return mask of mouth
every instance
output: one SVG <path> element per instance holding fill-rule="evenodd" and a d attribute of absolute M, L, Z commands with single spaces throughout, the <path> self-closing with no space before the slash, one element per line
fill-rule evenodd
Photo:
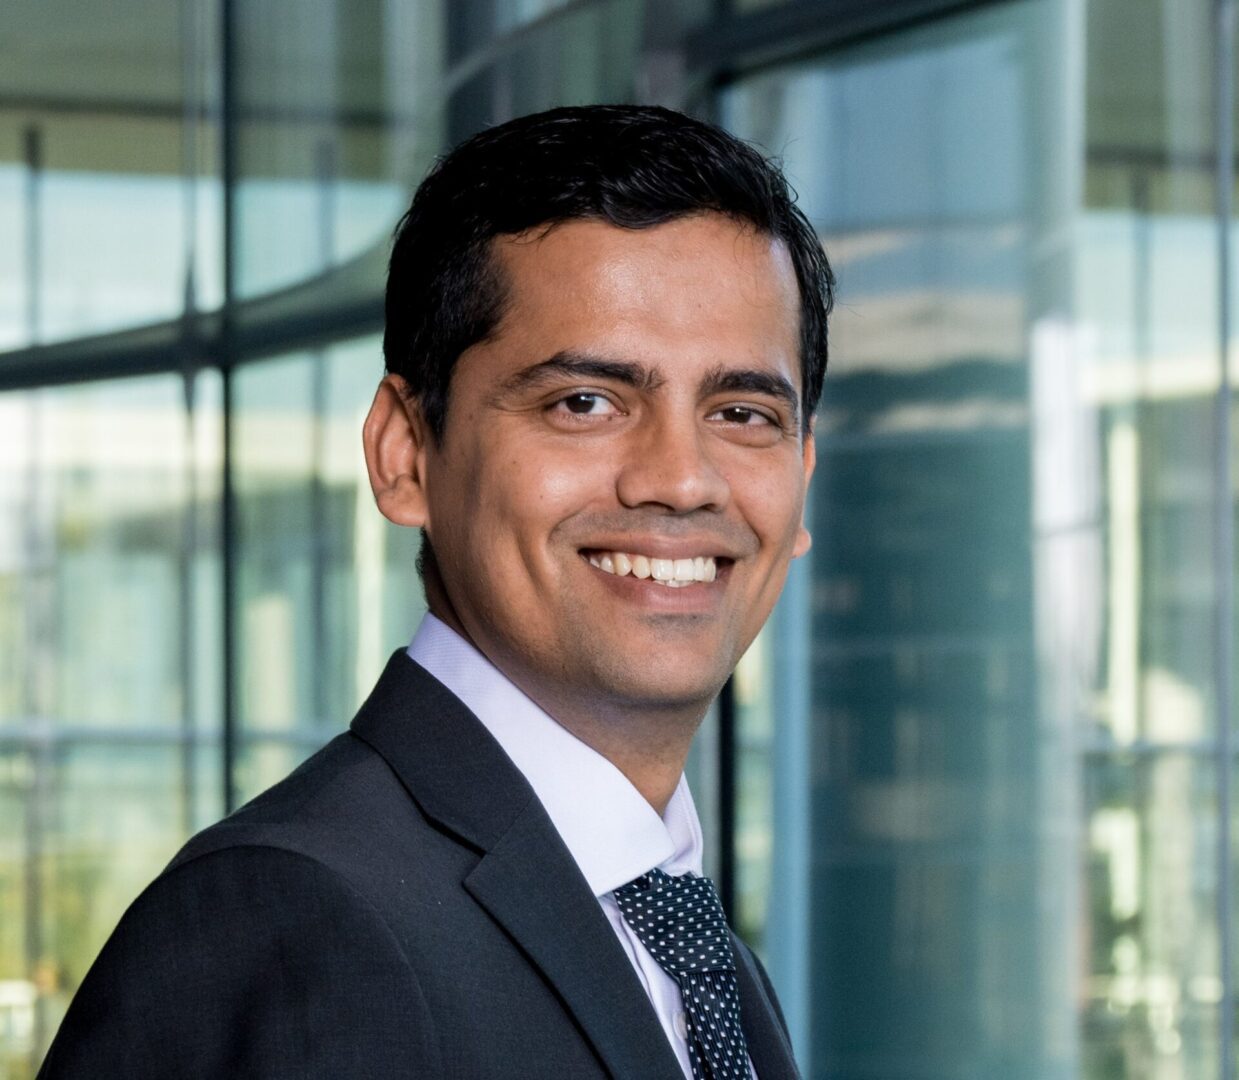
<path fill-rule="evenodd" d="M 702 555 L 676 558 L 664 558 L 640 553 L 583 549 L 580 553 L 591 565 L 605 573 L 620 577 L 630 576 L 657 586 L 676 589 L 712 583 L 725 575 L 735 560 L 723 557 Z"/>

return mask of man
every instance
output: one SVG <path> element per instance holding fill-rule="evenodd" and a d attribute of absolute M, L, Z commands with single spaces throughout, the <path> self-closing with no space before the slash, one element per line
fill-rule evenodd
<path fill-rule="evenodd" d="M 468 140 L 430 174 L 398 229 L 388 278 L 385 376 L 363 430 L 366 458 L 378 508 L 394 522 L 423 530 L 421 568 L 430 611 L 408 650 L 397 653 L 349 729 L 280 784 L 191 842 L 128 912 L 77 994 L 42 1076 L 505 1077 L 794 1077 L 796 1071 L 772 989 L 754 956 L 727 932 L 712 886 L 701 876 L 701 829 L 681 770 L 704 712 L 775 604 L 790 560 L 808 549 L 802 506 L 814 461 L 810 420 L 824 373 L 831 274 L 819 244 L 774 166 L 721 130 L 655 107 L 568 108 L 517 120 Z"/>

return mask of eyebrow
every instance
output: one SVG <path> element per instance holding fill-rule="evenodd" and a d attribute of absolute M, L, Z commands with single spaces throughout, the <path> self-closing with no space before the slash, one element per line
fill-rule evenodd
<path fill-rule="evenodd" d="M 664 381 L 651 368 L 639 363 L 570 350 L 563 350 L 544 360 L 520 371 L 504 382 L 501 390 L 509 392 L 533 388 L 541 384 L 566 378 L 577 379 L 603 379 L 616 382 L 642 390 L 656 390 Z"/>
<path fill-rule="evenodd" d="M 616 382 L 644 391 L 658 390 L 665 381 L 655 370 L 641 363 L 571 350 L 563 350 L 550 357 L 516 373 L 501 385 L 501 392 L 516 392 L 563 379 L 602 379 Z M 728 368 L 720 365 L 710 370 L 703 379 L 700 389 L 703 396 L 724 393 L 758 394 L 781 400 L 791 413 L 793 422 L 799 423 L 799 392 L 786 377 L 761 370 Z"/>

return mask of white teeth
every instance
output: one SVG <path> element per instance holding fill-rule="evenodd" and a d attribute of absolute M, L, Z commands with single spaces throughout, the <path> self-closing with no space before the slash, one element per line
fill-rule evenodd
<path fill-rule="evenodd" d="M 670 587 L 682 587 L 697 583 L 708 583 L 717 579 L 717 564 L 714 557 L 699 556 L 691 558 L 669 559 L 653 558 L 643 555 L 612 551 L 591 553 L 587 556 L 590 564 L 604 572 L 620 576 L 632 575 L 641 580 L 652 579 L 658 583 Z"/>

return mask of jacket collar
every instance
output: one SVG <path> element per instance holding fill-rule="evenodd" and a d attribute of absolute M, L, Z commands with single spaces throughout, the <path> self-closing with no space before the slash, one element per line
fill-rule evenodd
<path fill-rule="evenodd" d="M 687 781 L 682 777 L 663 814 L 659 815 L 616 765 L 560 724 L 519 688 L 472 643 L 430 613 L 425 615 L 407 651 L 410 657 L 453 693 L 486 728 L 530 785 L 596 896 L 600 898 L 656 866 L 671 874 L 702 873 L 702 841 L 699 821 Z"/>
<path fill-rule="evenodd" d="M 682 1080 L 681 1070 L 630 964 L 587 883 L 527 782 L 478 719 L 452 694 L 401 650 L 392 656 L 379 681 L 351 725 L 351 731 L 384 758 L 422 811 L 482 856 L 463 884 L 476 901 L 507 931 L 555 987 L 610 1072 L 616 1077 Z"/>

